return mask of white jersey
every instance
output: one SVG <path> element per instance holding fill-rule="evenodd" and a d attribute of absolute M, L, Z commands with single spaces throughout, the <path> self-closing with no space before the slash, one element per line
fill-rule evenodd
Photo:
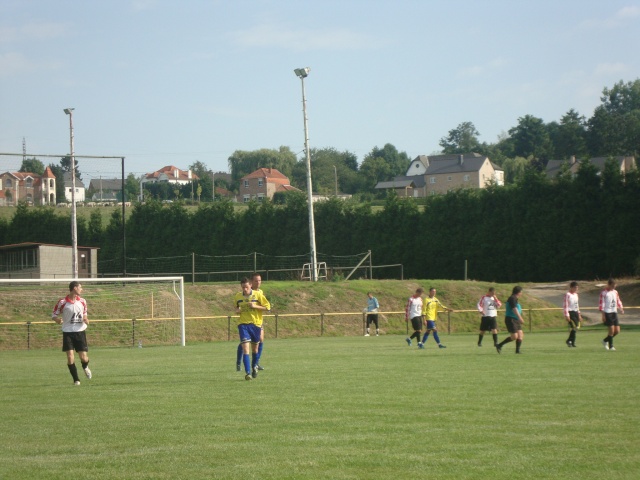
<path fill-rule="evenodd" d="M 623 311 L 623 306 L 618 294 L 618 293 L 615 289 L 609 290 L 606 289 L 601 292 L 600 297 L 599 306 L 599 310 L 606 313 L 617 313 L 617 309 L 619 308 Z"/>
<path fill-rule="evenodd" d="M 502 305 L 500 301 L 494 296 L 483 295 L 478 302 L 477 307 L 478 311 L 485 317 L 497 317 L 497 309 Z"/>
<path fill-rule="evenodd" d="M 71 300 L 69 296 L 67 296 L 59 301 L 56 305 L 52 314 L 52 319 L 61 316 L 63 320 L 62 327 L 62 332 L 78 332 L 83 331 L 87 328 L 87 324 L 83 320 L 87 313 L 87 305 L 84 298 L 76 296 L 75 300 Z"/>
<path fill-rule="evenodd" d="M 565 317 L 569 317 L 569 312 L 572 311 L 580 313 L 579 304 L 579 300 L 578 293 L 567 292 L 565 295 L 563 304 Z"/>
<path fill-rule="evenodd" d="M 405 318 L 410 319 L 416 317 L 422 317 L 422 312 L 423 302 L 422 297 L 414 297 L 410 297 L 406 306 L 405 313 Z"/>

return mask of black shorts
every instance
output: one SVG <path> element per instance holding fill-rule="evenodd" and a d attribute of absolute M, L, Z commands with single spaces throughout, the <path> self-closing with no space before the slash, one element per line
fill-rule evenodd
<path fill-rule="evenodd" d="M 505 325 L 507 329 L 508 332 L 512 334 L 517 333 L 517 332 L 522 330 L 522 326 L 520 321 L 516 318 L 510 317 L 505 317 Z"/>
<path fill-rule="evenodd" d="M 568 322 L 571 328 L 575 328 L 580 326 L 580 314 L 576 311 L 568 311 L 569 315 L 570 321 Z"/>
<path fill-rule="evenodd" d="M 378 314 L 373 314 L 369 313 L 371 314 L 367 314 L 367 327 L 369 327 L 369 326 L 372 322 L 375 323 L 376 327 L 378 326 Z"/>
<path fill-rule="evenodd" d="M 422 331 L 423 324 L 422 317 L 418 316 L 419 317 L 415 317 L 411 318 L 412 328 L 413 326 L 414 331 Z"/>
<path fill-rule="evenodd" d="M 618 317 L 616 312 L 612 312 L 610 313 L 604 313 L 605 317 L 605 324 L 608 326 L 619 326 L 619 322 Z"/>
<path fill-rule="evenodd" d="M 497 318 L 495 317 L 486 316 L 482 316 L 480 328 L 480 331 L 488 331 L 492 330 L 497 329 Z"/>
<path fill-rule="evenodd" d="M 63 338 L 62 351 L 66 352 L 74 350 L 78 352 L 88 352 L 88 347 L 85 330 L 80 332 L 63 332 Z"/>

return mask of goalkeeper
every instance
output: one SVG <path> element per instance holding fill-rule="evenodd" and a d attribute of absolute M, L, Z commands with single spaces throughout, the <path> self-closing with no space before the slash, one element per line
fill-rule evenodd
<path fill-rule="evenodd" d="M 582 319 L 579 307 L 578 284 L 576 281 L 572 281 L 569 286 L 569 291 L 565 294 L 563 303 L 565 319 L 568 323 L 570 330 L 569 336 L 566 341 L 567 347 L 576 347 L 576 334 L 581 325 Z"/>
<path fill-rule="evenodd" d="M 261 340 L 261 333 L 263 320 L 262 316 L 262 312 L 270 309 L 270 304 L 264 295 L 260 290 L 253 290 L 251 282 L 246 276 L 241 281 L 242 292 L 235 294 L 235 302 L 236 311 L 239 315 L 238 326 L 239 335 L 243 350 L 243 355 L 242 357 L 246 375 L 244 379 L 249 380 L 257 377 L 258 371 L 258 347 Z M 250 359 L 250 343 L 253 351 L 252 359 Z"/>

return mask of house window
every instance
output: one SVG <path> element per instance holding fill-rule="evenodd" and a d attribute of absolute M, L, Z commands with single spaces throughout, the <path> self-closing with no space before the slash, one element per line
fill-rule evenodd
<path fill-rule="evenodd" d="M 258 187 L 262 187 L 263 185 L 263 179 L 258 179 Z"/>
<path fill-rule="evenodd" d="M 7 178 L 6 180 L 5 178 L 5 188 L 10 188 L 12 187 L 12 183 L 11 179 Z"/>
<path fill-rule="evenodd" d="M 244 186 L 245 188 L 249 188 L 249 182 L 248 180 L 244 180 Z"/>
<path fill-rule="evenodd" d="M 452 181 L 452 177 L 450 176 L 448 176 L 447 179 L 447 181 L 450 181 L 448 182 Z"/>
<path fill-rule="evenodd" d="M 262 202 L 264 200 L 265 196 L 264 194 L 260 193 L 257 196 L 257 198 L 258 202 Z"/>
<path fill-rule="evenodd" d="M 469 175 L 464 175 L 463 181 L 464 180 L 466 182 L 468 182 L 470 178 Z"/>
<path fill-rule="evenodd" d="M 436 178 L 434 177 L 430 177 L 430 184 L 435 184 L 436 182 Z"/>
<path fill-rule="evenodd" d="M 29 178 L 26 181 L 26 188 L 32 188 L 33 186 L 33 179 Z"/>
<path fill-rule="evenodd" d="M 243 196 L 243 202 L 246 203 L 250 201 L 250 195 L 246 194 L 244 195 Z"/>
<path fill-rule="evenodd" d="M 53 179 L 50 179 L 49 182 L 49 187 L 52 188 L 53 188 L 54 184 L 53 186 Z"/>

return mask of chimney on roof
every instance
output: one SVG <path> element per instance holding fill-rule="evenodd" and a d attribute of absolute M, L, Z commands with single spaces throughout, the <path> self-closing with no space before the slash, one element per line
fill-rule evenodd
<path fill-rule="evenodd" d="M 272 169 L 270 166 L 268 169 L 268 173 L 271 174 L 272 173 Z"/>
<path fill-rule="evenodd" d="M 177 168 L 175 169 L 174 170 L 174 178 L 178 178 L 179 176 L 179 172 Z"/>
<path fill-rule="evenodd" d="M 192 177 L 192 173 L 190 169 L 188 171 L 188 179 L 191 179 Z"/>
<path fill-rule="evenodd" d="M 462 154 L 461 153 L 458 157 L 460 167 L 461 166 L 462 166 L 464 162 L 464 155 Z"/>

